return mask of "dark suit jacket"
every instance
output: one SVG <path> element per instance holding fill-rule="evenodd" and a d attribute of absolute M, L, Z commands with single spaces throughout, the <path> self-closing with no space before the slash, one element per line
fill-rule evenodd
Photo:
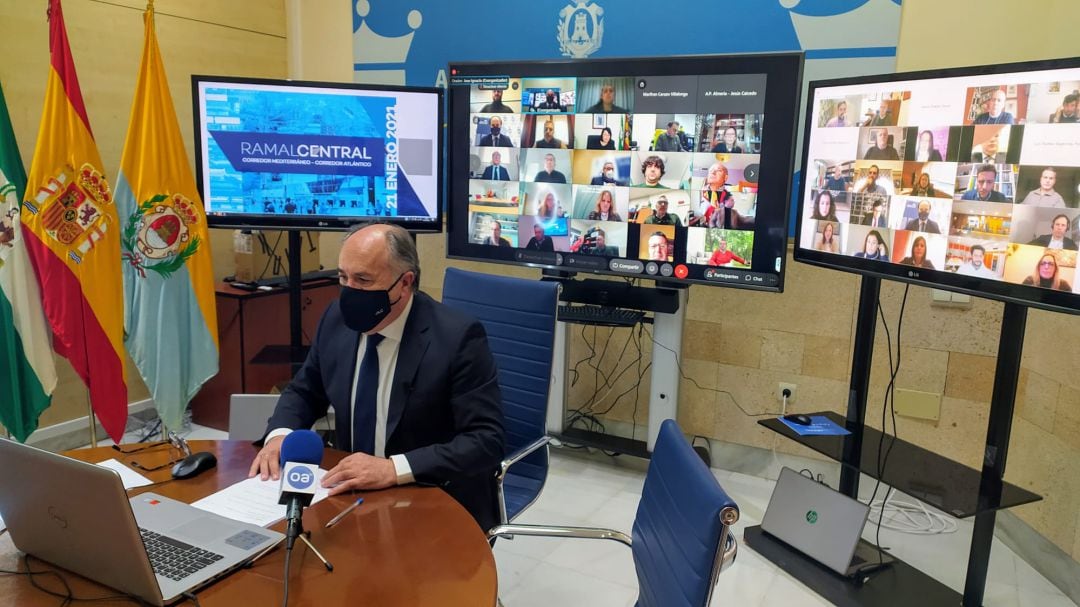
<path fill-rule="evenodd" d="M 479 146 L 492 147 L 490 146 L 499 147 L 514 147 L 509 137 L 503 133 L 500 134 L 495 142 L 490 134 L 482 136 L 480 142 Z"/>
<path fill-rule="evenodd" d="M 502 166 L 489 165 L 489 166 L 485 168 L 482 175 L 482 179 L 489 180 L 509 180 L 509 175 L 507 169 Z"/>
<path fill-rule="evenodd" d="M 439 486 L 471 512 L 484 531 L 499 523 L 495 473 L 504 454 L 503 414 L 495 364 L 481 323 L 437 302 L 422 292 L 417 292 L 402 337 L 389 400 L 386 434 L 386 454 L 405 454 L 417 482 Z M 268 431 L 277 428 L 309 428 L 333 406 L 336 414 L 335 446 L 348 448 L 352 424 L 350 399 L 360 334 L 344 326 L 339 306 L 333 302 L 323 315 L 306 361 L 283 393 L 268 424 Z"/>
<path fill-rule="evenodd" d="M 1046 234 L 1034 239 L 1027 244 L 1030 245 L 1046 247 L 1050 244 L 1052 234 Z M 1077 249 L 1077 243 L 1068 237 L 1063 237 L 1063 248 L 1075 250 Z"/>
<path fill-rule="evenodd" d="M 921 230 L 926 233 L 940 234 L 941 233 L 939 225 L 934 221 L 928 219 L 924 230 Z M 919 220 L 916 218 L 908 222 L 905 227 L 906 230 L 919 231 Z"/>

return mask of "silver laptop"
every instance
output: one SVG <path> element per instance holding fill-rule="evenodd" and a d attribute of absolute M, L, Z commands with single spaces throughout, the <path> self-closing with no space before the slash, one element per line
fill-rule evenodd
<path fill-rule="evenodd" d="M 869 506 L 846 496 L 789 468 L 783 467 L 761 524 L 763 530 L 844 576 L 850 576 L 879 563 L 879 552 L 873 545 L 860 539 L 869 513 Z M 883 562 L 890 562 L 895 559 L 882 551 Z"/>
<path fill-rule="evenodd" d="M 115 471 L 0 438 L 0 515 L 7 525 L 12 541 L 19 550 L 155 605 L 165 605 L 184 598 L 184 594 L 227 574 L 282 538 L 282 534 L 213 514 L 153 493 L 144 493 L 129 499 Z"/>

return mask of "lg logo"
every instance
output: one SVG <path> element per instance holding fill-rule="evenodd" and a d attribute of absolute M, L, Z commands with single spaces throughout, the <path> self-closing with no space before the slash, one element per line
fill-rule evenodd
<path fill-rule="evenodd" d="M 298 466 L 290 469 L 287 474 L 286 479 L 289 486 L 294 489 L 301 490 L 309 488 L 313 483 L 315 479 L 315 473 L 310 469 L 303 466 Z"/>

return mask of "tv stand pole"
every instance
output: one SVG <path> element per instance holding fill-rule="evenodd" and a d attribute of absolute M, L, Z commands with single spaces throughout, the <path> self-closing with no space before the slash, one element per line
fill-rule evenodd
<path fill-rule="evenodd" d="M 303 362 L 302 321 L 301 259 L 302 233 L 297 230 L 289 230 L 287 250 L 288 264 L 289 318 L 290 333 L 289 354 L 292 376 L 298 372 Z"/>
<path fill-rule="evenodd" d="M 677 290 L 679 301 L 678 309 L 672 313 L 654 312 L 652 363 L 650 371 L 650 385 L 648 419 L 647 450 L 652 453 L 662 422 L 666 419 L 676 419 L 681 374 L 679 365 L 688 289 L 684 288 Z"/>
<path fill-rule="evenodd" d="M 862 429 L 865 423 L 866 410 L 877 318 L 877 308 L 879 299 L 881 282 L 879 278 L 863 276 L 860 285 L 860 295 L 857 311 L 847 409 L 846 416 L 846 427 L 851 433 L 849 440 L 844 441 L 843 461 L 846 465 L 841 467 L 838 491 L 857 500 L 860 472 L 863 436 Z"/>

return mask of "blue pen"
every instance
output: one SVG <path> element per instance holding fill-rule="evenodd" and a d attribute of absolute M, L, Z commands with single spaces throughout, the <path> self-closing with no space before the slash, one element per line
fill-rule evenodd
<path fill-rule="evenodd" d="M 363 503 L 364 499 L 361 497 L 354 502 L 332 518 L 324 527 L 328 528 L 339 522 L 340 520 L 358 506 Z"/>

